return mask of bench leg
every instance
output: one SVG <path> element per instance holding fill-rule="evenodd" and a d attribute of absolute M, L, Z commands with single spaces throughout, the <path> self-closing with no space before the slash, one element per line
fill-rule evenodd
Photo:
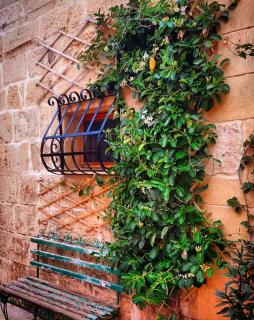
<path fill-rule="evenodd" d="M 5 320 L 9 320 L 8 314 L 7 301 L 3 301 L 0 303 L 2 312 L 4 316 Z"/>
<path fill-rule="evenodd" d="M 33 320 L 37 320 L 37 317 L 38 309 L 36 305 L 33 311 Z"/>

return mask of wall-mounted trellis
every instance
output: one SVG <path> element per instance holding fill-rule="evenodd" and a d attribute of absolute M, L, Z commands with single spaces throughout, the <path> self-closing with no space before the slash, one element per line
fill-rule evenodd
<path fill-rule="evenodd" d="M 76 68 L 79 63 L 78 57 L 92 44 L 93 36 L 89 41 L 82 39 L 82 38 L 88 26 L 96 22 L 91 18 L 87 18 L 81 28 L 74 34 L 67 33 L 63 29 L 59 30 L 57 35 L 52 42 L 48 43 L 38 36 L 34 37 L 38 44 L 46 49 L 45 51 L 36 64 L 45 70 L 45 71 L 38 80 L 37 84 L 45 90 L 39 99 L 39 102 L 43 100 L 48 93 L 52 94 L 55 96 L 59 96 L 68 92 L 74 88 L 83 89 L 84 87 L 83 80 L 84 82 L 84 70 Z M 64 83 L 61 87 L 61 89 L 57 89 L 58 82 L 62 80 Z M 62 46 L 62 41 L 65 44 Z M 59 50 L 59 43 L 61 48 Z M 85 67 L 89 69 L 89 66 Z"/>
<path fill-rule="evenodd" d="M 39 224 L 41 229 L 47 231 L 54 229 L 57 232 L 63 232 L 67 231 L 74 232 L 78 234 L 82 234 L 84 238 L 96 238 L 99 236 L 103 237 L 102 233 L 105 232 L 106 221 L 104 219 L 105 212 L 108 208 L 109 204 L 109 199 L 106 194 L 113 188 L 106 183 L 103 186 L 99 187 L 93 177 L 88 177 L 82 180 L 82 185 L 77 185 L 66 180 L 67 179 L 62 179 L 49 185 L 44 181 L 40 181 L 40 190 L 39 194 L 40 202 L 37 208 L 40 213 Z M 82 195 L 80 195 L 80 188 L 82 188 Z"/>

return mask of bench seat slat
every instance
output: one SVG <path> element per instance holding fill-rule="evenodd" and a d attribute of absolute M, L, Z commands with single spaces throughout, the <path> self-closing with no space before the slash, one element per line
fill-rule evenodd
<path fill-rule="evenodd" d="M 58 241 L 42 238 L 36 237 L 32 237 L 31 240 L 31 242 L 43 245 L 54 247 L 60 249 L 68 250 L 70 251 L 77 252 L 90 255 L 97 256 L 106 256 L 107 252 L 106 250 L 102 251 L 98 248 L 85 246 L 84 247 L 72 245 L 72 244 L 65 243 Z"/>
<path fill-rule="evenodd" d="M 40 294 L 45 294 L 46 291 L 47 296 L 48 296 L 57 301 L 61 301 L 68 304 L 73 304 L 81 310 L 85 311 L 98 316 L 103 317 L 107 315 L 111 314 L 115 312 L 115 310 L 111 309 L 110 311 L 102 308 L 100 308 L 100 305 L 94 306 L 88 304 L 84 301 L 77 299 L 74 298 L 74 295 L 65 295 L 63 291 L 58 290 L 54 290 L 48 286 L 42 285 L 42 286 L 38 283 L 34 281 L 31 281 L 27 279 L 19 279 L 17 283 L 16 284 L 17 286 L 22 287 L 22 286 L 30 288 L 31 291 Z"/>
<path fill-rule="evenodd" d="M 54 266 L 49 264 L 43 263 L 36 261 L 31 261 L 29 265 L 48 270 L 50 270 L 57 273 L 75 278 L 80 280 L 86 282 L 96 285 L 114 290 L 118 292 L 123 292 L 123 287 L 120 285 L 92 277 L 82 274 L 65 269 Z"/>
<path fill-rule="evenodd" d="M 64 310 L 62 304 L 60 307 L 49 303 L 42 300 L 41 297 L 33 297 L 24 292 L 16 291 L 18 290 L 5 286 L 0 286 L 0 290 L 15 297 L 20 298 L 26 301 L 30 302 L 34 304 L 42 307 L 46 309 L 57 313 L 62 314 L 74 320 L 89 320 L 88 318 L 77 314 L 72 314 L 74 313 L 67 310 Z"/>
<path fill-rule="evenodd" d="M 65 262 L 76 265 L 80 267 L 83 267 L 92 269 L 105 272 L 114 274 L 119 275 L 119 271 L 116 269 L 112 269 L 111 267 L 104 265 L 94 263 L 77 259 L 52 253 L 39 250 L 31 250 L 31 253 L 41 257 L 48 258 L 60 261 Z"/>
<path fill-rule="evenodd" d="M 61 301 L 61 299 L 51 296 L 47 296 L 46 292 L 41 292 L 43 291 L 37 292 L 32 288 L 23 284 L 18 282 L 14 282 L 7 286 L 10 288 L 19 292 L 27 294 L 29 296 L 34 297 L 38 297 L 43 301 L 51 305 L 52 305 L 64 308 L 63 309 L 85 317 L 86 319 L 91 320 L 96 320 L 99 318 L 95 315 L 89 314 L 89 313 L 85 311 L 80 309 L 79 306 L 73 304 L 65 300 L 66 301 Z"/>
<path fill-rule="evenodd" d="M 87 298 L 76 293 L 74 293 L 70 291 L 63 291 L 62 288 L 57 285 L 41 279 L 30 277 L 26 277 L 28 278 L 21 279 L 27 282 L 31 282 L 35 284 L 37 284 L 43 288 L 46 288 L 55 292 L 57 291 L 57 292 L 61 291 L 62 294 L 66 296 L 79 301 L 87 304 L 98 309 L 98 308 L 106 311 L 109 313 L 115 312 L 117 311 L 119 307 L 118 306 L 112 307 L 107 306 L 93 301 Z"/>
<path fill-rule="evenodd" d="M 47 290 L 42 290 L 31 285 L 23 282 L 21 281 L 17 281 L 12 284 L 12 285 L 21 289 L 29 291 L 31 293 L 45 298 L 54 304 L 55 303 L 59 303 L 64 305 L 69 310 L 71 309 L 86 315 L 91 320 L 96 320 L 98 316 L 104 317 L 107 314 L 102 314 L 95 309 L 92 310 L 88 308 L 88 306 L 77 301 L 72 300 L 69 298 L 65 297 L 58 293 L 58 294 L 50 292 Z"/>

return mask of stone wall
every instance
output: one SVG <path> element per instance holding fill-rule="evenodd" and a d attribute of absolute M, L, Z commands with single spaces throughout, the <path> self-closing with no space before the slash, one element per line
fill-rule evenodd
<path fill-rule="evenodd" d="M 47 41 L 53 38 L 60 28 L 65 27 L 68 32 L 74 32 L 87 16 L 101 7 L 106 8 L 117 2 L 110 0 L 0 0 L 0 171 L 0 282 L 6 282 L 34 272 L 29 266 L 29 236 L 38 233 L 38 213 L 36 209 L 38 202 L 37 192 L 40 179 L 53 179 L 42 168 L 39 156 L 40 138 L 49 122 L 50 111 L 45 103 L 38 105 L 37 100 L 42 93 L 42 89 L 34 84 L 44 70 L 34 64 L 43 51 L 31 38 L 38 35 Z M 243 141 L 254 128 L 254 58 L 240 59 L 231 52 L 232 42 L 253 42 L 254 18 L 254 5 L 252 0 L 241 0 L 238 7 L 227 24 L 223 25 L 221 32 L 224 38 L 218 49 L 219 53 L 230 58 L 230 63 L 225 69 L 227 81 L 231 88 L 231 93 L 223 99 L 223 104 L 216 107 L 206 115 L 209 121 L 216 124 L 219 137 L 216 145 L 213 149 L 213 155 L 221 161 L 221 165 L 207 165 L 208 178 L 212 174 L 208 191 L 204 193 L 205 208 L 213 219 L 221 219 L 225 225 L 225 233 L 229 236 L 237 237 L 243 216 L 235 214 L 226 204 L 227 199 L 235 195 L 241 199 L 241 193 L 236 171 L 241 157 Z M 186 319 L 207 320 L 215 320 L 219 319 L 214 308 L 216 301 L 214 291 L 223 285 L 223 279 L 219 273 L 200 290 L 193 290 L 181 300 L 181 307 Z M 141 312 L 130 304 L 129 298 L 123 297 L 121 301 L 121 319 L 143 320 L 154 319 L 154 312 L 150 309 Z"/>

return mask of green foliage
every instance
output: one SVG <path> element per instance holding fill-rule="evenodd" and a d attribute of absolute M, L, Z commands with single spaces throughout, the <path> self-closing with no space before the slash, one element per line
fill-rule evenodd
<path fill-rule="evenodd" d="M 241 57 L 245 59 L 248 57 L 246 56 L 254 56 L 254 45 L 250 43 L 247 43 L 243 44 L 237 44 L 235 45 L 236 51 L 237 54 Z"/>
<path fill-rule="evenodd" d="M 228 274 L 225 275 L 230 279 L 226 284 L 224 291 L 217 291 L 216 293 L 220 301 L 220 303 L 216 306 L 223 307 L 221 311 L 217 313 L 234 320 L 250 320 L 254 319 L 254 246 L 253 242 L 249 241 L 239 241 L 233 250 L 232 249 L 231 261 L 228 267 Z"/>
<path fill-rule="evenodd" d="M 241 212 L 243 207 L 240 203 L 238 199 L 235 197 L 228 199 L 227 202 L 230 207 L 234 208 L 236 213 L 240 213 Z"/>
<path fill-rule="evenodd" d="M 227 276 L 231 279 L 225 284 L 225 288 L 224 292 L 218 291 L 216 293 L 219 298 L 220 302 L 218 306 L 223 307 L 221 311 L 217 313 L 234 320 L 247 320 L 254 319 L 254 258 L 253 229 L 253 219 L 254 217 L 250 210 L 247 198 L 244 194 L 254 191 L 254 184 L 248 181 L 244 182 L 242 180 L 242 173 L 244 169 L 253 164 L 254 156 L 253 147 L 254 149 L 254 136 L 252 133 L 244 143 L 244 152 L 239 167 L 239 179 L 244 195 L 245 203 L 243 206 L 235 196 L 227 201 L 229 206 L 235 209 L 237 213 L 244 211 L 246 214 L 247 220 L 242 221 L 241 223 L 247 230 L 249 235 L 250 241 L 245 241 L 239 240 L 232 253 L 231 259 L 228 265 L 228 272 Z M 254 173 L 252 170 L 252 176 Z"/>
<path fill-rule="evenodd" d="M 247 198 L 245 195 L 249 193 L 253 193 L 254 189 L 254 184 L 252 181 L 242 181 L 242 175 L 244 170 L 249 168 L 253 165 L 254 159 L 254 134 L 251 134 L 246 140 L 243 144 L 244 150 L 242 158 L 239 167 L 238 173 L 239 177 L 239 181 L 244 195 L 245 204 L 241 204 L 236 197 L 230 198 L 227 202 L 230 207 L 234 208 L 235 212 L 240 213 L 244 211 L 246 214 L 247 220 L 241 222 L 242 225 L 247 228 L 247 230 L 251 239 L 253 238 L 254 231 L 253 222 L 254 217 L 249 207 Z M 251 171 L 251 176 L 254 176 L 254 170 Z M 250 180 L 251 178 L 247 175 Z"/>
<path fill-rule="evenodd" d="M 134 293 L 133 302 L 143 307 L 147 304 L 159 304 L 182 288 L 199 287 L 206 282 L 206 277 L 212 276 L 215 268 L 224 268 L 225 264 L 218 255 L 218 249 L 224 249 L 224 242 L 219 220 L 215 222 L 208 221 L 201 207 L 202 203 L 201 193 L 208 187 L 204 184 L 204 165 L 206 160 L 211 158 L 208 147 L 216 142 L 215 126 L 207 123 L 203 117 L 203 111 L 208 111 L 214 106 L 214 99 L 221 103 L 221 96 L 229 92 L 229 86 L 225 83 L 221 67 L 218 63 L 220 55 L 212 56 L 213 48 L 221 38 L 217 33 L 220 16 L 226 12 L 224 7 L 216 2 L 210 3 L 203 1 L 191 12 L 191 2 L 186 0 L 171 1 L 161 0 L 155 5 L 148 0 L 131 0 L 127 6 L 117 6 L 112 8 L 108 17 L 98 12 L 98 33 L 95 41 L 89 50 L 82 57 L 83 61 L 101 63 L 100 77 L 90 88 L 105 91 L 115 90 L 120 93 L 117 103 L 120 114 L 115 116 L 120 118 L 119 126 L 112 134 L 108 134 L 109 143 L 116 159 L 122 158 L 112 169 L 114 180 L 117 184 L 112 194 L 113 198 L 108 215 L 116 241 L 108 245 L 109 249 L 109 258 L 112 264 L 118 263 L 122 281 L 128 293 Z M 136 111 L 134 99 L 132 108 L 126 109 L 121 89 L 127 87 L 132 90 L 133 99 L 137 97 L 144 105 L 141 111 Z"/>

